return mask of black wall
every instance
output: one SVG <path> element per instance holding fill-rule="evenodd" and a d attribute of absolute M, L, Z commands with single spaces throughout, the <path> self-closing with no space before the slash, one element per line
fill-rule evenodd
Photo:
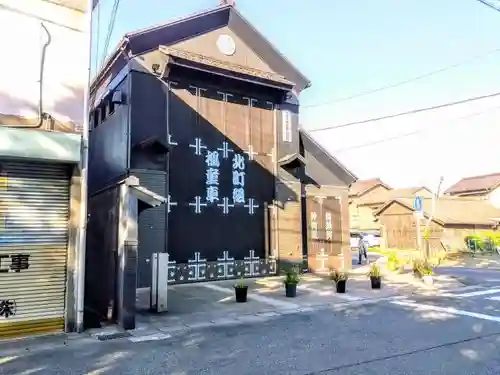
<path fill-rule="evenodd" d="M 112 184 L 126 175 L 129 164 L 128 148 L 129 140 L 128 134 L 129 124 L 129 80 L 127 76 L 118 86 L 116 90 L 121 91 L 123 96 L 124 104 L 116 105 L 111 113 L 102 116 L 101 111 L 108 112 L 110 95 L 104 100 L 100 107 L 94 110 L 92 114 L 91 129 L 89 137 L 89 193 L 92 193 Z"/>
<path fill-rule="evenodd" d="M 275 177 L 255 161 L 251 161 L 241 148 L 231 139 L 218 130 L 214 124 L 204 117 L 200 116 L 175 93 L 184 88 L 191 95 L 196 96 L 195 90 L 189 87 L 189 83 L 207 88 L 201 95 L 218 101 L 217 88 L 204 83 L 182 81 L 169 97 L 169 125 L 172 139 L 179 144 L 173 147 L 169 155 L 170 163 L 169 176 L 171 200 L 178 203 L 173 207 L 169 217 L 168 251 L 176 262 L 184 263 L 193 258 L 194 252 L 200 252 L 202 258 L 213 261 L 222 256 L 223 251 L 228 250 L 232 258 L 240 259 L 249 256 L 249 250 L 255 250 L 255 255 L 264 258 L 266 237 L 263 203 L 272 203 Z M 206 195 L 206 166 L 205 161 L 206 149 L 216 151 L 224 141 L 228 143 L 230 149 L 234 150 L 226 160 L 219 151 L 219 201 L 201 208 L 202 214 L 196 214 L 194 207 L 189 205 L 195 196 L 200 196 L 204 204 Z M 249 198 L 254 198 L 259 206 L 252 216 L 242 202 L 230 208 L 228 214 L 224 214 L 221 205 L 223 197 L 229 198 L 229 203 L 233 202 L 232 159 L 235 153 L 242 155 L 245 161 L 245 199 L 247 204 Z M 206 148 L 202 155 L 196 155 L 192 146 L 199 137 Z M 243 117 L 240 124 L 227 123 L 229 135 L 232 127 L 245 127 L 245 121 Z M 233 99 L 237 103 L 242 97 L 235 93 Z"/>
<path fill-rule="evenodd" d="M 151 75 L 133 71 L 131 75 L 132 96 L 131 121 L 131 174 L 136 175 L 144 186 L 159 194 L 171 195 L 171 212 L 167 213 L 169 205 L 143 210 L 139 218 L 139 286 L 148 286 L 150 267 L 146 260 L 156 251 L 165 248 L 174 262 L 184 264 L 194 257 L 195 252 L 199 252 L 202 259 L 215 262 L 223 255 L 223 251 L 229 251 L 231 257 L 242 260 L 249 255 L 249 250 L 255 250 L 255 255 L 264 258 L 266 249 L 265 203 L 272 203 L 274 192 L 274 176 L 255 161 L 250 161 L 248 157 L 231 139 L 227 137 L 208 119 L 197 113 L 186 101 L 196 102 L 196 91 L 190 85 L 201 86 L 208 89 L 202 95 L 214 100 L 221 100 L 219 83 L 210 84 L 195 77 L 178 76 L 172 90 L 168 91 L 168 84 Z M 196 196 L 201 196 L 201 203 L 206 203 L 206 149 L 215 150 L 221 147 L 224 141 L 228 142 L 230 149 L 234 150 L 226 160 L 219 151 L 219 201 L 201 207 L 201 214 L 195 214 L 195 206 L 190 206 Z M 246 179 L 245 188 L 246 204 L 249 198 L 254 198 L 259 206 L 252 216 L 242 203 L 231 209 L 228 214 L 223 214 L 222 197 L 228 197 L 232 202 L 232 159 L 234 152 L 243 154 L 245 159 Z M 199 137 L 205 147 L 202 155 L 196 155 L 193 146 Z M 157 143 L 168 144 L 170 132 L 172 143 L 168 152 Z M 228 124 L 228 127 L 245 127 L 246 121 L 243 117 L 240 124 Z M 234 101 L 242 101 L 243 94 L 235 93 Z M 154 138 L 156 143 L 144 142 Z M 160 185 L 165 177 L 164 190 Z M 163 239 L 160 229 L 164 224 Z"/>

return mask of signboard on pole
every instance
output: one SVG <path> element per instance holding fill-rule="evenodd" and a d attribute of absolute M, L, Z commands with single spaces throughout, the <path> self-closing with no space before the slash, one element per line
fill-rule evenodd
<path fill-rule="evenodd" d="M 414 200 L 414 202 L 413 206 L 415 210 L 415 211 L 422 212 L 422 198 L 420 196 L 416 196 Z"/>
<path fill-rule="evenodd" d="M 420 196 L 416 196 L 414 200 L 413 206 L 415 211 L 414 214 L 416 221 L 416 230 L 417 246 L 420 251 L 422 245 L 421 242 L 421 235 L 420 222 L 423 215 L 422 199 Z"/>

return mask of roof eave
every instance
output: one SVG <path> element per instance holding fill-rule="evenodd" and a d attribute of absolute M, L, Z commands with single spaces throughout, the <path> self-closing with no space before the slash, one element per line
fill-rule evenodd
<path fill-rule="evenodd" d="M 238 10 L 231 6 L 231 14 L 236 16 L 238 20 L 245 24 L 246 27 L 253 32 L 262 40 L 267 44 L 274 54 L 280 57 L 282 63 L 287 65 L 297 76 L 299 80 L 288 77 L 287 78 L 296 83 L 296 91 L 299 93 L 307 88 L 311 87 L 311 81 L 284 55 L 259 31 L 250 23 L 248 22 Z M 229 25 L 231 25 L 232 16 L 230 17 L 230 21 Z"/>
<path fill-rule="evenodd" d="M 345 172 L 351 179 L 351 181 L 349 181 L 348 185 L 350 185 L 358 180 L 358 177 L 351 171 L 333 155 L 325 150 L 319 143 L 315 141 L 311 135 L 304 129 L 300 128 L 299 131 L 303 136 L 322 152 L 326 155 Z"/>

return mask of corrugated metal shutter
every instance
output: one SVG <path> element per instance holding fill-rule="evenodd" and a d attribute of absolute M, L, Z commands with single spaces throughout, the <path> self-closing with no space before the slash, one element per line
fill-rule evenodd
<path fill-rule="evenodd" d="M 138 250 L 138 261 L 137 288 L 151 287 L 151 266 L 150 261 L 151 257 L 154 252 L 166 252 L 166 205 L 161 205 L 157 207 L 149 207 L 144 209 L 139 213 L 138 226 L 138 235 L 139 239 Z M 141 185 L 159 195 L 166 196 L 166 173 L 161 171 L 134 169 L 129 173 L 138 178 Z"/>
<path fill-rule="evenodd" d="M 5 162 L 0 161 L 0 338 L 64 330 L 66 274 L 68 238 L 69 198 L 69 172 L 66 166 L 44 164 Z"/>

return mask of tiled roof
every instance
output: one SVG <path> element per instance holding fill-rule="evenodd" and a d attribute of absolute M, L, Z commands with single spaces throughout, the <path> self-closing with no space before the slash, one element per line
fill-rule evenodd
<path fill-rule="evenodd" d="M 496 208 L 486 200 L 470 198 L 442 197 L 437 202 L 434 217 L 436 220 L 444 224 L 453 224 L 492 225 L 500 221 L 500 209 Z M 398 202 L 413 211 L 413 199 L 407 198 L 399 198 L 386 203 L 375 215 L 382 213 L 388 206 L 394 202 Z M 428 217 L 432 212 L 432 199 L 424 198 L 422 201 L 424 214 Z"/>
<path fill-rule="evenodd" d="M 393 189 L 387 191 L 383 191 L 375 192 L 367 196 L 359 198 L 356 202 L 357 205 L 369 205 L 382 204 L 390 200 L 401 198 L 409 198 L 413 199 L 416 195 L 416 193 L 422 190 L 425 190 L 429 193 L 424 196 L 430 197 L 432 193 L 429 189 L 423 186 L 419 186 L 417 187 L 409 187 L 405 188 Z"/>
<path fill-rule="evenodd" d="M 359 180 L 352 184 L 349 193 L 349 195 L 355 197 L 355 196 L 359 196 L 366 192 L 367 191 L 379 185 L 385 186 L 386 187 L 390 189 L 390 187 L 381 180 L 379 178 L 375 178 L 373 179 L 363 180 Z"/>
<path fill-rule="evenodd" d="M 500 173 L 491 174 L 478 176 L 473 176 L 464 178 L 455 184 L 448 188 L 445 192 L 445 194 L 457 194 L 469 192 L 480 191 L 488 191 L 493 189 L 500 185 Z"/>

